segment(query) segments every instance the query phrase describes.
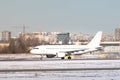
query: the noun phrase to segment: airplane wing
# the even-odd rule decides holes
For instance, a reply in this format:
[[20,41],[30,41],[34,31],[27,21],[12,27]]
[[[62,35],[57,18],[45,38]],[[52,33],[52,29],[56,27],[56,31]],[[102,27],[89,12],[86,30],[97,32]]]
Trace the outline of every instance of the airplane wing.
[[73,50],[69,51],[65,51],[65,53],[69,53],[67,54],[72,53],[82,51],[88,50],[88,48],[85,48],[85,49]]
[[86,48],[77,50],[65,51],[66,55],[77,54],[83,54],[96,51],[101,50],[103,50],[103,47],[101,46],[94,48]]

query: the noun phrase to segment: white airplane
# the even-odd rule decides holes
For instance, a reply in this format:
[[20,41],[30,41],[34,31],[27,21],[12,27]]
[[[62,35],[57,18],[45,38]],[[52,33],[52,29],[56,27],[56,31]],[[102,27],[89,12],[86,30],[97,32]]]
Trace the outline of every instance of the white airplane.
[[102,33],[102,31],[99,31],[91,41],[91,42],[86,45],[42,45],[34,47],[30,52],[32,54],[46,55],[47,58],[60,57],[62,59],[63,59],[66,57],[64,56],[68,56],[68,60],[69,59],[73,58],[70,56],[73,54],[82,54],[95,51],[103,49],[102,45],[101,47],[100,45]]

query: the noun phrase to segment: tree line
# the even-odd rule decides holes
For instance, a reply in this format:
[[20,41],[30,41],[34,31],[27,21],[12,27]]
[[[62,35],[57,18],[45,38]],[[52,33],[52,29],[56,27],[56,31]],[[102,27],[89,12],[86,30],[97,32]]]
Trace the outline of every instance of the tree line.
[[46,45],[50,43],[48,42],[47,42],[44,40],[40,40],[37,38],[30,38],[26,39],[22,38],[19,38],[15,39],[11,39],[9,42],[9,46],[5,47],[1,47],[0,49],[0,53],[29,53],[29,51],[30,51],[32,47],[34,47],[38,45]]

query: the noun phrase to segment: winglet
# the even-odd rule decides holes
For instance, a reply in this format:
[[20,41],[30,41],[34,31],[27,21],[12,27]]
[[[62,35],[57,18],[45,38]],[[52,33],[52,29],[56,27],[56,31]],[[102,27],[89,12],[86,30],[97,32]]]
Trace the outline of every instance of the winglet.
[[100,32],[97,32],[93,39],[91,41],[88,45],[89,46],[94,46],[95,47],[100,46],[101,39],[102,35],[102,31],[98,31]]

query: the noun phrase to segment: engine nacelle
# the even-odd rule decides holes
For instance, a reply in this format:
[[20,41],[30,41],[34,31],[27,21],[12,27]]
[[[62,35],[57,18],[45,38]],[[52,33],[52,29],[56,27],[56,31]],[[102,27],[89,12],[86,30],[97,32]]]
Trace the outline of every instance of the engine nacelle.
[[58,53],[57,52],[57,57],[61,57],[60,58],[65,56],[66,53],[60,53],[62,52]]
[[46,55],[47,58],[52,58],[56,56],[57,55]]

